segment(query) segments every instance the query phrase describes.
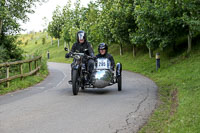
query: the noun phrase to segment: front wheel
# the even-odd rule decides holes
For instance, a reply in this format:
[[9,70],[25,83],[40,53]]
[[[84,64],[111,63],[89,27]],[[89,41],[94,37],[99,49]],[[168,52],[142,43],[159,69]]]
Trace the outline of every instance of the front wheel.
[[122,78],[123,77],[119,76],[117,78],[118,87],[118,91],[121,91],[122,89]]
[[73,75],[72,80],[72,90],[74,95],[77,95],[79,90],[79,83],[78,79],[79,77],[78,70],[73,70],[73,74],[72,77]]

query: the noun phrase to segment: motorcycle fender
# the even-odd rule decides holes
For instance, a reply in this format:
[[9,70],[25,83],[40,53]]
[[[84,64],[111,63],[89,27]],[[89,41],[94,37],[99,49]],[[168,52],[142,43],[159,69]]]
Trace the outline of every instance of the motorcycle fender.
[[121,63],[117,63],[116,66],[116,76],[121,76],[122,68],[122,64]]

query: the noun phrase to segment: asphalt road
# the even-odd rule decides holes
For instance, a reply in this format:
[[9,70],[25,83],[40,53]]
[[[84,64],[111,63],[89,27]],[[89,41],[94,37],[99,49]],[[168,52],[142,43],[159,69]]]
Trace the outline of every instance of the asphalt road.
[[123,71],[123,83],[121,92],[117,92],[117,84],[103,89],[87,89],[84,91],[80,91],[77,96],[73,96],[71,87],[68,83],[70,76],[70,65],[61,63],[48,63],[50,72],[50,75],[42,82],[32,87],[2,96],[0,96],[0,133],[128,133],[137,132],[140,127],[147,121],[149,116],[155,108],[157,101],[157,87],[154,82],[145,77],[135,73]]

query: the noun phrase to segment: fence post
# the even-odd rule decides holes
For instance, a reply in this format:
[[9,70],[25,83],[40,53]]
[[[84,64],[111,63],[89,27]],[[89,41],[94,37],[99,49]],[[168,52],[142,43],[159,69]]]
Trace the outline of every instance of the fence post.
[[29,72],[33,71],[32,70],[32,63],[31,65],[32,62],[30,60],[29,65]]
[[[9,66],[7,66],[7,80],[9,77]],[[8,80],[7,85],[8,88],[10,86],[10,82]]]
[[47,59],[50,59],[50,53],[48,49],[47,54]]
[[35,70],[37,67],[37,60],[35,60]]
[[38,67],[38,62],[39,64],[38,60],[39,61],[37,58],[36,63],[36,67]]
[[20,64],[20,68],[21,80],[23,79],[23,64]]
[[42,57],[40,57],[40,66],[42,66]]
[[[35,69],[37,69],[37,60],[33,61],[35,62]],[[37,73],[38,72],[34,73],[37,74]]]

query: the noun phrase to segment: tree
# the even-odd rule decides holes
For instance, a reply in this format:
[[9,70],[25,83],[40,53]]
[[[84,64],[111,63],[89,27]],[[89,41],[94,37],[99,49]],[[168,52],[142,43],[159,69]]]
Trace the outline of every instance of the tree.
[[135,10],[135,14],[136,22],[138,27],[137,32],[133,38],[133,42],[146,44],[146,45],[149,49],[149,54],[151,59],[152,55],[152,50],[159,48],[163,49],[165,47],[172,44],[175,44],[176,40],[181,34],[184,30],[180,21],[179,17],[181,16],[181,12],[180,8],[178,8],[179,4],[173,0],[167,1],[154,0],[150,1],[142,0],[136,0],[135,4],[136,6]]
[[62,15],[62,11],[61,13],[60,8],[59,5],[53,13],[53,15],[52,20],[53,18],[52,25],[52,29],[53,33],[52,31],[54,37],[58,39],[58,47],[59,47],[61,35],[62,34],[61,31],[62,33],[62,28],[64,24],[64,21]]
[[108,13],[110,11],[112,4],[112,2],[110,1],[106,1],[100,0],[99,2],[99,6],[102,10],[99,13],[99,17],[97,17],[98,28],[100,32],[99,31],[100,36],[102,39],[102,41],[107,43],[108,44],[112,42],[113,42],[111,30],[110,31],[108,23],[110,20]]
[[134,12],[134,7],[133,5],[134,1],[132,0],[121,0],[123,1],[115,0],[110,0],[106,1],[100,1],[100,2],[102,5],[103,10],[101,16],[102,14],[101,19],[102,21],[100,25],[102,26],[103,32],[105,32],[107,33],[105,38],[110,38],[109,40],[114,43],[116,43],[120,45],[120,55],[124,54],[122,48],[123,44],[130,44],[129,36],[129,32],[132,31],[132,32],[135,31],[136,26],[135,25],[135,21],[133,16],[132,15],[133,10]]
[[49,25],[47,25],[49,20],[45,17],[42,18],[43,22],[42,26],[44,27],[43,31],[47,30],[47,26]]
[[51,44],[53,43],[53,37],[57,39],[58,39],[58,48],[60,44],[60,40],[62,33],[62,29],[64,24],[64,20],[62,14],[62,13],[59,6],[57,6],[55,12],[54,10],[53,15],[52,19],[54,19],[50,22],[49,23],[47,31],[49,35],[50,35],[52,39]]
[[73,12],[73,17],[74,25],[73,26],[79,29],[80,29],[80,26],[81,16],[82,18],[81,14],[82,12],[80,6],[80,0],[76,0],[76,2],[74,4],[75,8]]
[[48,33],[51,37],[51,45],[53,45],[53,36],[54,38],[53,31],[54,33],[53,29],[54,31],[52,24],[52,22],[49,22],[47,30]]
[[7,57],[11,58],[12,59],[21,59],[22,55],[21,57],[22,52],[16,46],[16,44],[19,42],[16,42],[17,38],[16,34],[17,34],[22,30],[20,27],[20,21],[25,22],[29,21],[28,20],[27,14],[29,13],[33,13],[34,11],[30,8],[33,6],[35,6],[36,2],[45,1],[43,0],[1,0],[0,3],[0,46],[7,50],[6,51]]
[[7,59],[7,55],[4,53],[6,53],[6,49],[2,46],[0,46],[0,63],[2,63],[6,60],[4,59]]
[[[26,22],[30,19],[28,17],[27,14],[30,13],[34,13],[34,11],[30,8],[34,6],[35,6],[36,2],[45,2],[45,0],[10,0],[1,0],[0,3],[0,33],[5,32],[8,34],[12,34],[12,35],[20,32],[21,30],[19,22],[21,21]],[[9,23],[9,25],[5,25],[8,23]],[[3,29],[4,27],[4,31]]]
[[151,59],[152,55],[152,51],[150,51],[154,48],[157,48],[159,43],[158,44],[157,33],[155,33],[154,29],[156,29],[157,24],[154,28],[153,26],[156,24],[153,24],[159,20],[156,20],[156,15],[155,17],[154,11],[156,10],[154,7],[154,3],[151,1],[139,0],[135,1],[135,2],[135,6],[136,6],[134,15],[135,15],[137,25],[138,29],[137,28],[137,33],[134,34],[133,32],[132,37],[132,42],[138,45],[144,44],[148,47],[149,51],[149,56]]
[[[72,17],[72,10],[70,9],[71,7],[71,0],[69,0],[66,6],[65,5],[63,9],[63,13],[62,17],[63,15],[64,25],[62,31],[63,34],[62,35],[64,39],[65,43],[68,43],[68,48],[70,51],[70,43],[71,39],[70,30],[72,26],[73,22]],[[66,44],[65,45],[66,47]]]
[[194,37],[195,33],[200,33],[200,1],[198,0],[182,0],[181,4],[180,2],[182,9],[182,13],[183,11],[181,19],[183,22],[183,28],[186,28],[186,30],[188,37],[188,48],[187,53],[190,53],[192,45],[192,37],[193,35]]
[[100,31],[98,27],[98,20],[99,14],[98,5],[92,2],[91,1],[88,5],[88,8],[82,8],[82,14],[81,25],[81,29],[82,29],[87,33],[87,37],[88,41],[92,42],[92,44],[96,44],[100,43],[103,39],[100,36]]

